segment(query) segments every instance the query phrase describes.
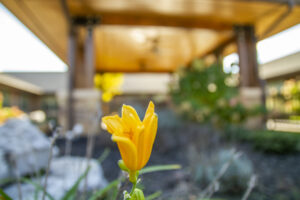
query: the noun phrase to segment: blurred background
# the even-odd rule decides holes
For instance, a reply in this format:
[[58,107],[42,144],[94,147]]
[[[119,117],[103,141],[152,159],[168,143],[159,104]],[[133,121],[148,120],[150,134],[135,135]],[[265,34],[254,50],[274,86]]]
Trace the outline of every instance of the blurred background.
[[[120,158],[117,148],[101,123],[101,116],[120,113],[123,103],[135,107],[142,120],[150,99],[154,102],[159,119],[157,137],[150,160],[148,165],[169,164],[180,164],[183,169],[142,176],[141,187],[145,187],[145,193],[149,195],[159,191],[163,192],[157,199],[191,200],[206,199],[300,200],[300,2],[296,0],[165,0],[158,1],[142,0],[0,0],[0,182],[0,187],[14,199],[43,199],[36,196],[36,190],[31,184],[20,181],[24,177],[42,183],[48,177],[48,192],[60,200],[84,171],[84,165],[92,166],[84,184],[79,187],[77,198],[83,193],[89,193],[106,186],[120,175],[117,162]],[[114,199],[108,194],[104,199]],[[107,159],[101,160],[107,153]]]

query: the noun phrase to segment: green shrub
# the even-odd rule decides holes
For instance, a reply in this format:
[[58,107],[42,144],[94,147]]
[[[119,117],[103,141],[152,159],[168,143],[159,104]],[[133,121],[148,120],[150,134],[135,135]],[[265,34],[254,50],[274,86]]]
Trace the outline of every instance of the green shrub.
[[195,60],[190,65],[181,69],[175,74],[174,83],[171,85],[170,92],[173,102],[176,106],[176,110],[186,119],[204,123],[211,123],[216,126],[223,128],[227,124],[239,124],[247,120],[248,117],[263,113],[260,106],[251,109],[247,108],[240,102],[239,97],[238,79],[236,75],[224,73],[222,64],[218,63],[215,63],[209,66],[200,60]]
[[280,154],[291,153],[295,152],[300,151],[300,134],[296,133],[281,132],[266,130],[261,130],[251,131],[246,129],[241,126],[231,126],[233,125],[225,127],[223,137],[228,140],[233,141],[245,142],[251,144],[256,150],[261,151],[268,153],[275,153]]
[[282,154],[285,153],[289,153],[299,151],[300,143],[300,134],[283,132],[279,132],[273,131],[264,130],[262,131],[254,131],[249,134],[248,138],[253,144],[255,148],[261,150],[265,152],[274,153],[278,153]]
[[251,133],[252,132],[244,127],[245,126],[239,125],[233,125],[227,124],[224,128],[224,132],[221,136],[227,140],[234,141],[238,141],[245,142],[249,141]]

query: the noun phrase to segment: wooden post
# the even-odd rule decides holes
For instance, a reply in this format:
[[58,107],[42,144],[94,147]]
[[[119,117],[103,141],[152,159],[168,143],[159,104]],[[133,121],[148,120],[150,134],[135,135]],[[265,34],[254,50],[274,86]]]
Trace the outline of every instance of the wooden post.
[[82,40],[83,42],[84,43],[80,43],[78,50],[77,61],[77,63],[75,71],[75,88],[78,89],[93,89],[94,87],[94,76],[95,72],[94,55],[94,46],[93,33],[94,27],[100,24],[100,19],[99,19],[95,17],[74,17],[73,21],[79,28],[83,30],[84,31],[79,33],[86,33],[81,35],[86,37]]
[[239,57],[240,75],[240,83],[241,87],[260,87],[260,81],[258,75],[258,66],[257,59],[256,42],[255,31],[253,26],[236,26],[235,29]]
[[[66,0],[61,0],[61,5],[70,29],[69,33],[68,54],[68,62],[69,66],[68,77],[68,86],[67,95],[59,95],[60,102],[62,107],[66,108],[67,112],[64,111],[62,115],[64,117],[59,121],[69,130],[71,130],[76,122],[80,122],[84,119],[89,120],[84,116],[80,116],[81,113],[79,108],[84,108],[83,110],[87,111],[88,115],[90,115],[94,109],[93,103],[91,98],[98,100],[99,94],[88,90],[94,87],[94,59],[93,32],[93,26],[99,24],[101,18],[97,17],[84,17],[80,16],[76,17],[72,17],[69,11]],[[79,38],[78,30],[82,25],[87,31],[87,35],[85,43],[82,49],[83,45],[79,43],[78,36]]]
[[[235,29],[239,57],[240,75],[240,96],[242,101],[245,106],[251,108],[254,106],[260,105],[265,106],[265,97],[264,86],[263,81],[260,80],[258,72],[257,52],[256,48],[256,44],[257,40],[255,34],[255,30],[253,26],[236,26]],[[256,128],[260,125],[263,125],[263,123],[265,116],[263,118],[257,117],[248,120],[246,124],[250,128]]]
[[[73,119],[73,125],[78,123],[82,125],[85,133],[96,133],[98,130],[90,123],[94,123],[95,118],[98,114],[100,105],[101,92],[94,89],[94,75],[95,69],[93,31],[94,23],[90,23],[90,20],[86,19],[80,19],[83,21],[77,21],[77,27],[81,31],[77,33],[87,33],[79,35],[85,38],[81,40],[77,39],[77,45],[76,58],[76,63],[73,76],[74,89],[72,95],[72,105],[74,109],[72,115],[69,116],[72,121]],[[82,29],[85,32],[81,32]],[[99,126],[96,127],[99,128]]]
[[[86,30],[86,36],[84,40],[83,39],[84,43],[77,44],[78,48],[78,51],[76,55],[76,66],[74,72],[74,87],[77,89],[92,89],[94,86],[94,80],[93,82],[94,76],[94,54],[93,33],[93,28],[92,26],[88,26],[83,28]],[[82,28],[84,27],[79,27]]]
[[76,62],[76,57],[78,45],[77,44],[77,31],[75,26],[71,26],[69,34],[68,54],[69,69],[68,74],[68,85],[67,106],[67,126],[68,130],[71,130],[73,128],[74,124],[74,114],[73,97],[73,93],[75,81],[74,78],[75,74]]
[[94,86],[94,55],[93,36],[93,26],[88,26],[87,29],[87,34],[85,43],[85,47],[84,56],[85,54],[84,61],[84,66],[85,86],[87,88],[93,88]]

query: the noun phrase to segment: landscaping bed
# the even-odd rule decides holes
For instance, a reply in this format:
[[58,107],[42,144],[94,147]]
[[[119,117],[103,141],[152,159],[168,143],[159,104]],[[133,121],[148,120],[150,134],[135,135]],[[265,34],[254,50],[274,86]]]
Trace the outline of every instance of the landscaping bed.
[[[142,180],[141,184],[145,186],[145,194],[151,194],[159,190],[164,192],[160,199],[195,199],[203,190],[206,186],[204,182],[197,180],[196,168],[200,165],[206,164],[206,159],[215,159],[219,152],[227,152],[234,148],[236,152],[242,152],[240,159],[251,163],[251,175],[257,175],[257,182],[249,198],[255,200],[297,200],[300,196],[300,181],[299,177],[300,171],[300,152],[287,152],[287,154],[280,154],[261,151],[254,146],[250,141],[231,141],[221,136],[222,132],[215,130],[209,126],[186,122],[174,117],[171,111],[166,109],[159,111],[158,115],[163,117],[160,124],[157,137],[150,160],[148,165],[169,164],[179,164],[183,166],[181,170],[154,173],[142,176]],[[105,177],[109,182],[117,178],[120,172],[117,163],[120,158],[116,145],[110,141],[110,135],[105,132],[101,132],[95,139],[95,144],[93,154],[93,158],[98,158],[106,148],[110,148],[110,153],[108,157],[102,164]],[[240,189],[248,185],[248,179],[243,180],[243,187],[236,184],[236,180],[232,178],[234,174],[226,178],[226,172],[224,176],[225,181],[231,180],[235,183],[224,191],[223,190],[227,183],[222,185],[222,178],[219,180],[220,190],[212,196],[224,199],[241,199],[245,191]],[[72,155],[81,156],[85,156],[87,139],[83,137],[74,140],[73,143]],[[60,139],[57,143],[62,152],[64,149],[64,141]],[[227,173],[232,173],[229,168]],[[167,121],[172,119],[173,123]],[[236,167],[239,167],[239,162]]]

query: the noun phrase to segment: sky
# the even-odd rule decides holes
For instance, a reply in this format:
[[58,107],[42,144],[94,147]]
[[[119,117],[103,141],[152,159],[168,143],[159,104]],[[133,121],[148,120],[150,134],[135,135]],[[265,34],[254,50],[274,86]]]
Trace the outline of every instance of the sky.
[[[58,57],[24,25],[0,3],[0,72],[14,72],[18,71],[23,72],[63,72],[67,70],[66,64]],[[280,33],[261,41],[257,43],[258,60],[260,64],[263,64],[300,51],[300,24],[295,26]],[[235,53],[224,58],[224,71],[229,72],[238,73],[239,70],[237,66],[231,67],[231,64],[238,62],[238,55]]]
[[27,28],[12,14],[0,3],[0,68],[0,72],[18,72],[16,71],[25,72],[63,72],[67,70],[66,64],[55,54]]

